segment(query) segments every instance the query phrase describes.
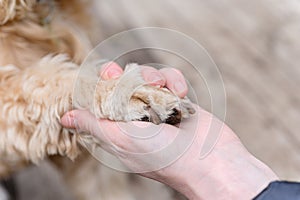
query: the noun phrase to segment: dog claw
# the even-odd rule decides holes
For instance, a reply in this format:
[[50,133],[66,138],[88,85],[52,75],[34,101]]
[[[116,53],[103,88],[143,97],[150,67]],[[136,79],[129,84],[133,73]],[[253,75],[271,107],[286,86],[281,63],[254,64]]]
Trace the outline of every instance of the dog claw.
[[147,108],[150,115],[150,121],[157,125],[161,123],[162,123],[162,122],[159,116],[155,111],[153,111],[155,110],[150,107]]

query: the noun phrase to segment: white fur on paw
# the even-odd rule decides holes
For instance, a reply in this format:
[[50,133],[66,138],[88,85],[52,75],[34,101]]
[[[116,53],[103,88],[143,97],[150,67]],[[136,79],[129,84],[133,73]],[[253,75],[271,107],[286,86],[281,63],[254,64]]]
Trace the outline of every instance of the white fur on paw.
[[175,124],[179,123],[182,118],[188,118],[194,111],[192,104],[187,97],[181,99],[165,88],[159,88],[147,85],[143,79],[141,73],[141,67],[136,64],[130,64],[126,66],[124,74],[117,81],[114,86],[105,99],[102,98],[101,110],[102,117],[108,118],[112,120],[125,121],[137,120],[150,121],[156,124],[164,123]]

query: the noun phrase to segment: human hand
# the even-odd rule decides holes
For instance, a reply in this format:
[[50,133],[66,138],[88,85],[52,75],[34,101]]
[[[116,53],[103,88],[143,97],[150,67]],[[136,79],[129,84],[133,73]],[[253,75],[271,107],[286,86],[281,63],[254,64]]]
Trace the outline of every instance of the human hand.
[[[62,124],[67,127],[89,132],[104,144],[102,147],[116,156],[130,169],[134,172],[138,172],[142,175],[159,181],[169,185],[184,194],[190,199],[248,199],[252,198],[257,194],[273,180],[277,179],[276,175],[266,166],[251,155],[244,147],[233,131],[211,114],[207,112],[195,105],[197,112],[189,119],[181,123],[180,128],[164,124],[158,126],[143,122],[134,122],[139,126],[147,126],[147,130],[156,130],[159,126],[160,133],[146,140],[137,140],[133,137],[126,135],[119,127],[125,127],[128,123],[113,122],[106,120],[96,119],[90,112],[77,110],[67,113],[61,120]],[[201,149],[209,130],[214,125],[221,127],[220,131],[220,136],[213,149],[205,158],[200,158]],[[159,72],[163,76],[150,83],[163,86],[168,85],[175,90],[173,78],[184,80],[183,75],[178,76],[176,71],[177,76],[172,76],[172,80]],[[156,151],[171,144],[175,142],[175,147],[169,151],[170,155],[160,153],[148,155],[147,153]],[[116,64],[114,67],[102,70],[101,75],[105,80],[109,70],[113,69],[117,69],[116,77],[123,73]],[[149,68],[144,74],[144,78],[148,76],[152,73],[157,73],[157,70]],[[131,130],[130,135],[143,135],[144,133]],[[164,162],[170,157],[175,159],[171,162]],[[173,158],[173,152],[180,153]],[[187,86],[185,91],[177,94],[182,95],[187,91]],[[189,148],[181,149],[182,145]],[[157,170],[152,171],[156,166]],[[183,139],[174,139],[178,137]],[[137,156],[137,153],[143,156]],[[108,75],[107,78],[113,77]]]
[[[166,87],[179,97],[183,98],[184,97],[186,96],[188,92],[188,88],[184,77],[180,71],[176,69],[172,68],[165,68],[158,70],[152,67],[146,66],[141,66],[142,68],[142,75],[145,81],[150,85],[155,85],[163,87],[165,86]],[[123,73],[123,69],[117,64],[113,62],[109,62],[109,63],[104,64],[100,71],[100,76],[103,80],[116,79],[120,77]]]

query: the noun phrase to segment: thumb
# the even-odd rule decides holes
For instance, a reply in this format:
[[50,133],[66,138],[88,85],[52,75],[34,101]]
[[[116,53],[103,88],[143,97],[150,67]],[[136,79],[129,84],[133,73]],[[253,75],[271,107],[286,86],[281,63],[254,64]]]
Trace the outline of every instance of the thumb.
[[93,129],[94,131],[93,124],[97,124],[97,120],[94,115],[92,115],[89,111],[85,110],[74,110],[64,114],[60,121],[63,126],[67,128],[71,128],[75,129],[75,128],[82,131],[86,131],[91,132]]
[[[120,131],[117,125],[113,122],[108,120],[102,119],[97,119],[93,114],[86,110],[74,110],[64,114],[60,121],[60,122],[64,127],[68,128],[77,129],[80,133],[80,131],[87,132],[94,136],[95,136],[102,141],[106,141],[109,137],[111,141],[111,135],[117,134],[121,132]],[[115,134],[110,134],[113,133]]]

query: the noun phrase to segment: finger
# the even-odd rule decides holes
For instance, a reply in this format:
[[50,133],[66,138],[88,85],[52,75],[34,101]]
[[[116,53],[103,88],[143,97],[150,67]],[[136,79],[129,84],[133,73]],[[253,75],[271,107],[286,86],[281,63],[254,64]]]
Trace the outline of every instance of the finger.
[[178,96],[182,98],[186,96],[188,92],[188,88],[184,77],[182,73],[178,70],[173,68],[164,68],[158,71],[165,77],[166,81],[166,87],[176,94]]
[[96,119],[95,116],[88,111],[86,110],[74,110],[64,114],[64,115],[61,119],[61,123],[64,127],[68,128],[72,128],[77,130],[80,132],[87,132],[94,136],[95,136],[101,141],[103,141],[107,143],[108,141],[112,141],[112,136],[121,135],[121,131],[120,129],[116,124],[116,123],[108,120],[104,120]]
[[90,132],[95,129],[93,128],[92,127],[92,121],[93,123],[97,120],[89,111],[85,110],[74,110],[64,114],[60,121],[63,126],[67,128],[71,128],[75,129],[75,128],[81,131],[88,131]]
[[149,85],[157,86],[161,86],[161,87],[165,86],[166,81],[163,75],[156,69],[152,67],[146,66],[142,66],[141,72],[144,79]]
[[99,73],[101,78],[102,79],[104,80],[115,79],[119,78],[123,73],[123,70],[117,63],[113,62],[109,62],[105,64],[101,67],[101,68]]
[[73,111],[72,111],[65,113],[61,119],[60,120],[61,125],[65,127],[66,128],[76,128],[76,124],[75,119],[73,116]]
[[103,135],[102,135],[99,121],[95,117],[95,116],[88,111],[86,110],[74,110],[65,114],[61,119],[61,123],[64,127],[69,128],[75,129],[80,132],[87,132],[98,137],[99,137],[100,140],[104,140]]

